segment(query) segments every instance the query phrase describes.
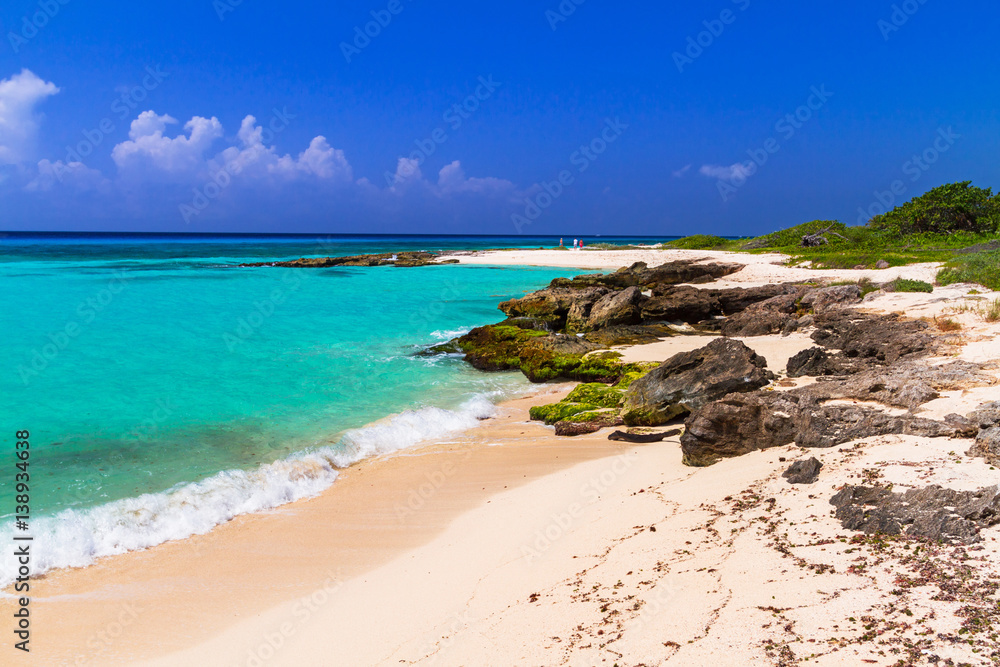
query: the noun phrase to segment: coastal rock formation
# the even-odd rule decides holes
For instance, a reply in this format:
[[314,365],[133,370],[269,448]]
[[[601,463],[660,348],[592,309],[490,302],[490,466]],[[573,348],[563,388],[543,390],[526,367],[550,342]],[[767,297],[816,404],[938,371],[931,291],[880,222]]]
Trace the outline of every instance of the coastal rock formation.
[[562,421],[555,423],[555,434],[558,436],[575,436],[593,433],[605,427],[621,426],[623,423],[617,412],[609,412],[597,416],[593,416],[588,419],[575,421],[571,420]]
[[980,530],[1000,523],[1000,495],[996,486],[985,488],[971,492],[960,492],[934,485],[921,489],[912,489],[902,493],[894,493],[884,487],[846,486],[829,501],[837,508],[835,515],[845,529],[862,531],[868,534],[902,535],[952,543],[969,544],[981,541]]
[[638,304],[642,295],[639,287],[633,286],[620,291],[605,295],[593,304],[587,323],[590,329],[598,329],[609,326],[627,324],[637,324],[641,318],[641,311]]
[[652,426],[662,424],[733,392],[751,391],[767,385],[774,379],[773,374],[766,370],[766,361],[741,342],[730,339],[721,338],[700,349],[676,355],[631,385],[625,395],[623,417],[626,424]]
[[822,394],[811,391],[813,387],[788,392],[762,391],[729,395],[721,400],[710,403],[692,413],[685,423],[686,430],[681,439],[684,464],[695,466],[711,465],[721,459],[735,457],[755,451],[794,443],[804,447],[826,448],[875,435],[904,434],[931,437],[957,437],[965,433],[968,426],[950,420],[943,422],[916,417],[911,414],[896,414],[864,405],[840,405],[827,403]]
[[426,252],[400,252],[398,253],[382,253],[341,257],[303,258],[289,261],[248,263],[240,264],[240,267],[280,267],[303,268],[324,268],[342,266],[370,267],[377,266],[414,267],[460,263],[457,259],[445,260],[440,260],[437,254]]
[[991,402],[981,406],[968,415],[968,420],[978,431],[974,445],[968,450],[967,455],[974,457],[981,457],[989,464],[995,466],[1000,464],[1000,402]]
[[[688,286],[675,293],[666,291],[683,282],[707,282],[742,269],[742,264],[706,264],[689,261],[678,261],[651,268],[641,262],[609,274],[590,274],[553,280],[548,287],[523,297],[502,302],[498,307],[510,318],[529,317],[545,321],[552,330],[573,333],[587,332],[620,325],[635,325],[641,322],[678,321],[694,323],[725,312],[718,291],[709,292]],[[738,290],[740,294],[729,299],[729,305],[752,301],[755,294],[774,290]],[[676,313],[672,311],[671,301],[682,301],[688,305],[678,304]],[[692,313],[678,317],[686,308],[693,309]],[[656,314],[657,308],[665,308],[661,317]],[[652,304],[649,295],[658,295]]]
[[735,337],[751,337],[772,334],[781,332],[788,322],[798,319],[800,295],[793,294],[779,296],[751,305],[741,312],[731,316],[723,323],[721,331],[723,335]]
[[888,366],[904,359],[916,359],[934,350],[934,338],[928,331],[927,322],[905,320],[896,315],[871,315],[845,309],[838,309],[817,315],[812,319],[816,328],[811,337],[820,347],[805,350],[792,357],[786,366],[789,377],[814,376],[841,376]]
[[872,315],[849,310],[838,310],[817,317],[815,322],[817,329],[811,337],[819,346],[840,350],[846,357],[868,359],[878,364],[889,365],[903,358],[924,353],[931,349],[933,337],[928,331],[929,326],[926,322],[904,319],[898,315]]
[[810,288],[800,287],[793,292],[779,295],[750,305],[740,312],[728,318],[722,327],[722,334],[734,337],[750,337],[792,331],[804,325],[798,321],[804,317],[841,309],[845,306],[860,302],[861,298],[861,289],[856,285],[848,285],[820,288]]
[[822,463],[814,457],[809,458],[811,459],[797,461],[790,466],[782,475],[791,484],[812,484],[816,482],[820,471],[822,467]]

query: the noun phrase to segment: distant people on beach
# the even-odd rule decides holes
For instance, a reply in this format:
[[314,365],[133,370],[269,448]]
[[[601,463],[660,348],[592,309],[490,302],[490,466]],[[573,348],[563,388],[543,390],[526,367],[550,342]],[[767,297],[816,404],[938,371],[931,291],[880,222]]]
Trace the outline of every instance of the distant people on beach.
[[564,245],[563,238],[560,238],[559,243],[559,247],[564,247]]
[[578,243],[580,242],[576,239],[574,239],[573,244],[573,248],[576,249],[578,248]]

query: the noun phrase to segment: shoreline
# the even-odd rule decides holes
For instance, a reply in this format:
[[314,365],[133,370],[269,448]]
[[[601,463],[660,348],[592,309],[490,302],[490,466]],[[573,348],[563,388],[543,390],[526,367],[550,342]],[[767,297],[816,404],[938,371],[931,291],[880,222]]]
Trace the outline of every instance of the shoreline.
[[[312,590],[313,582],[357,576],[432,539],[454,518],[494,492],[590,458],[607,456],[621,447],[598,437],[591,442],[553,442],[539,449],[550,428],[526,420],[529,406],[558,400],[570,390],[566,387],[541,386],[532,395],[499,403],[498,414],[467,431],[423,443],[415,447],[363,460],[339,471],[339,478],[319,495],[260,512],[241,515],[202,534],[127,553],[103,557],[82,568],[62,568],[33,577],[34,622],[59,639],[48,646],[41,637],[33,650],[51,659],[71,664],[79,648],[96,642],[102,649],[78,664],[130,664],[139,656],[147,658],[205,639],[256,608],[266,608]],[[268,576],[262,572],[250,577],[232,567],[249,556],[280,565],[282,576]],[[225,600],[191,614],[190,605],[203,587],[230,591]],[[129,631],[127,648],[99,638],[126,621]],[[12,598],[0,600],[0,614],[13,607]],[[322,555],[337,554],[338,566],[330,567]],[[325,534],[317,542],[316,525],[323,525]],[[476,475],[477,466],[489,467],[489,473]],[[258,583],[247,592],[249,580]],[[0,644],[9,648],[7,637]]]
[[[690,554],[692,568],[649,583],[631,580],[615,551],[628,544],[630,557],[659,573],[663,564],[651,556],[686,551],[677,531],[697,532],[714,515],[704,507],[724,506],[743,487],[774,495],[785,514],[801,513],[801,493],[778,476],[790,460],[816,455],[835,473],[821,484],[824,494],[883,459],[917,460],[918,466],[897,465],[884,474],[903,486],[927,479],[970,489],[991,479],[981,459],[952,464],[955,441],[937,440],[915,455],[913,436],[882,436],[861,456],[845,445],[825,450],[780,447],[722,461],[709,468],[682,467],[677,437],[650,445],[615,444],[607,440],[608,429],[575,438],[554,438],[551,428],[526,420],[529,406],[556,401],[570,388],[540,385],[538,394],[500,404],[501,415],[461,434],[352,465],[321,495],[261,513],[241,516],[205,534],[102,560],[81,570],[58,570],[39,578],[35,621],[61,646],[52,656],[71,665],[72,647],[96,644],[99,650],[79,664],[180,664],[210,657],[218,664],[252,664],[251,653],[263,664],[321,664],[324,646],[359,664],[381,663],[500,664],[537,659],[529,651],[541,638],[519,614],[551,632],[542,650],[550,659],[613,660],[623,646],[649,660],[737,660],[764,660],[764,653],[748,653],[742,627],[761,627],[754,613],[730,620],[724,611],[735,601],[755,599],[760,591],[732,585],[725,605],[708,590],[728,588],[714,574],[739,564],[715,567],[742,550],[705,536],[706,552]],[[515,251],[456,257],[464,263],[532,266],[520,255],[531,252],[535,262],[548,261],[548,254],[569,255],[566,267],[613,269],[639,260],[653,264],[679,259],[723,259],[748,264],[744,270],[708,285],[718,287],[825,278],[841,280],[910,278],[927,280],[936,264],[867,271],[817,270],[774,266],[766,256],[704,251],[583,251]],[[627,595],[642,601],[645,610],[619,611],[629,622],[590,619],[570,638],[562,617],[579,602],[579,593],[561,592],[562,583],[602,568],[615,572]],[[903,312],[912,317],[936,316],[963,293],[957,286],[928,294],[886,294],[857,308]],[[813,344],[802,334],[739,338],[780,370],[789,357]],[[713,336],[678,336],[657,343],[619,347],[626,361],[657,361],[704,344]],[[957,354],[972,361],[994,358],[997,331],[962,313],[966,343]],[[989,399],[990,391],[971,390],[947,395],[927,406],[927,413],[964,412]],[[637,632],[665,625],[678,637],[687,633],[693,648],[672,639],[653,645]],[[750,538],[745,550],[780,570],[786,569],[761,542]],[[873,606],[881,603],[877,586],[846,587],[856,599]],[[810,595],[791,584],[776,588],[762,578],[756,585],[781,596]],[[596,500],[582,499],[583,485],[610,474],[614,483],[594,486]],[[827,630],[818,601],[808,620],[816,636]],[[651,550],[649,525],[671,525],[654,534],[671,544]],[[223,595],[192,610],[198,591],[206,589]],[[601,599],[614,600],[619,588],[600,577]],[[750,536],[758,519],[737,519],[734,530]],[[664,612],[679,604],[692,606],[691,619]],[[847,532],[835,524],[819,528],[829,537]],[[619,634],[613,641],[598,641],[612,625]],[[99,638],[118,626],[123,630],[108,643]],[[276,631],[283,637],[278,648],[266,639]],[[336,628],[337,648],[328,646],[330,628]],[[325,600],[313,610],[308,603],[315,595]],[[558,540],[531,540],[558,531]],[[397,593],[404,609],[389,609]],[[707,628],[715,625],[729,632],[712,635]],[[378,629],[365,627],[376,618],[384,622]],[[704,633],[696,631],[697,622],[708,622]]]

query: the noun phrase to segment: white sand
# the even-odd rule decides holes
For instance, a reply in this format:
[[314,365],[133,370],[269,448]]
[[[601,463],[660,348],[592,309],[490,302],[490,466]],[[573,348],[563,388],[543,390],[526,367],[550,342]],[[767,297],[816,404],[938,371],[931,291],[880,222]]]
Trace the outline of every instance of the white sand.
[[[998,483],[1000,474],[982,461],[964,455],[971,441],[892,436],[872,438],[826,450],[801,450],[793,446],[758,452],[701,469],[683,467],[677,439],[646,446],[624,446],[618,456],[586,462],[496,495],[460,517],[430,543],[360,577],[349,579],[329,594],[329,601],[307,617],[293,601],[236,625],[207,643],[149,664],[241,664],[293,665],[348,664],[495,665],[739,665],[796,664],[806,656],[817,665],[895,664],[911,645],[915,655],[979,664],[982,656],[965,643],[933,640],[937,632],[957,633],[961,602],[932,600],[944,576],[902,592],[898,578],[917,576],[903,548],[850,543],[851,534],[834,521],[828,499],[843,485],[877,478],[899,490],[935,483],[965,491]],[[969,285],[922,294],[873,294],[862,307],[961,321],[966,345],[956,345],[953,357],[981,360],[1000,357],[1000,329],[973,312],[951,313],[966,300]],[[793,353],[812,345],[806,334],[743,339],[779,371]],[[966,411],[998,395],[994,386],[952,392],[926,407],[927,416]],[[681,336],[625,350],[626,361],[657,360],[707,343],[701,336]],[[825,464],[817,484],[793,487],[779,476],[791,461],[813,455]],[[984,543],[974,548],[978,576],[995,577],[1000,573],[999,529],[987,529]],[[783,280],[807,274],[766,264],[752,264],[752,276],[733,275],[734,283]],[[510,263],[534,264],[563,254],[496,253]],[[872,276],[884,280],[899,274],[927,279],[929,266]],[[630,252],[627,261],[660,262],[664,257]],[[964,549],[943,549],[942,563],[954,563]],[[595,252],[590,268],[609,268],[607,256]]]
[[[551,431],[527,422],[524,404],[507,422],[466,437],[493,452],[489,465],[448,476],[413,521],[432,525],[444,515],[447,525],[422,545],[412,546],[360,573],[338,576],[338,551],[330,550],[328,577],[316,576],[316,566],[301,569],[313,593],[301,594],[303,580],[282,604],[253,604],[207,640],[173,636],[170,617],[159,619],[164,646],[191,645],[152,661],[129,659],[158,653],[119,645],[103,664],[195,665],[632,665],[793,665],[805,659],[817,665],[906,664],[910,644],[916,661],[933,657],[980,665],[988,653],[963,641],[938,640],[939,633],[957,633],[961,620],[955,612],[969,601],[933,599],[961,557],[978,577],[997,577],[1000,566],[996,528],[984,530],[984,543],[967,549],[948,548],[923,563],[941,568],[910,589],[904,582],[918,575],[902,545],[855,544],[832,516],[829,500],[841,485],[876,479],[899,490],[934,483],[965,491],[998,483],[1000,474],[982,461],[964,455],[972,441],[893,436],[872,438],[821,451],[784,447],[727,460],[705,469],[683,467],[677,438],[646,446],[628,445],[516,485],[503,461],[504,452],[551,451]],[[780,257],[677,251],[660,252],[518,251],[459,257],[465,263],[548,265],[610,269],[639,260],[652,264],[694,256],[749,264],[723,284],[747,285],[809,278],[889,280],[897,276],[932,280],[933,265],[882,271],[831,272],[775,266]],[[1000,358],[1000,327],[965,307],[986,304],[960,285],[930,294],[872,294],[861,307],[958,321],[963,327],[951,356],[929,361],[937,364],[956,358],[982,361]],[[279,523],[260,517],[230,531],[225,527],[204,538],[209,553],[226,554],[226,533],[246,536],[258,524],[275,542],[306,520],[308,531],[324,531],[322,514],[300,504],[284,512]],[[1000,397],[996,386],[951,391],[922,409],[924,416],[939,418]],[[806,334],[743,339],[779,373],[790,355],[812,345]],[[624,350],[626,360],[658,360],[708,342],[699,336],[680,336]],[[247,587],[264,586],[276,569],[297,567],[294,553],[272,563],[269,549],[231,566],[249,573]],[[779,475],[792,461],[813,456],[825,463],[817,484],[792,487]],[[382,495],[376,462],[339,487],[347,495],[349,481]],[[455,507],[459,496],[473,499],[473,506],[454,516],[434,506],[445,495]],[[579,447],[607,446],[606,432],[568,441]],[[212,600],[226,595],[217,574],[204,584]],[[473,495],[455,485],[476,483],[478,474],[484,480]],[[388,522],[376,522],[373,535],[391,532]],[[171,557],[183,565],[184,549],[174,549]],[[73,582],[74,573],[53,577],[59,583]],[[443,465],[419,456],[425,466]],[[153,582],[170,588],[172,579]],[[109,588],[89,595],[114,594]]]
[[865,277],[876,282],[887,282],[900,277],[933,282],[940,264],[928,263],[878,270],[829,270],[786,266],[788,257],[779,253],[757,254],[734,253],[719,251],[642,249],[636,250],[531,250],[487,251],[445,257],[441,259],[457,259],[463,264],[492,265],[547,266],[602,270],[613,270],[639,262],[645,262],[651,267],[671,261],[682,260],[702,260],[714,262],[731,262],[747,265],[742,271],[710,284],[714,287],[742,286],[811,280],[859,280]]

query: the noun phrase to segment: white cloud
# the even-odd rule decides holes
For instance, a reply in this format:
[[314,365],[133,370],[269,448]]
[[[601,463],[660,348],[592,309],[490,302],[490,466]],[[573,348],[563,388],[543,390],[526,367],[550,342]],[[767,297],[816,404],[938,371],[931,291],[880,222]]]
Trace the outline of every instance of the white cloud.
[[699,169],[699,173],[704,176],[721,180],[730,181],[735,181],[744,180],[755,173],[756,170],[755,165],[749,167],[741,163],[736,163],[730,166],[712,165],[704,165]]
[[454,161],[441,169],[439,173],[438,186],[440,193],[444,195],[459,193],[471,193],[489,196],[513,192],[516,188],[512,182],[494,177],[480,178],[467,178],[459,161]]
[[58,182],[79,191],[106,188],[110,183],[99,170],[92,169],[79,162],[64,163],[60,160],[55,162],[44,159],[37,164],[37,176],[25,186],[25,190],[31,192],[45,192],[51,190]]
[[204,154],[216,140],[222,137],[222,125],[215,116],[210,119],[195,116],[183,126],[188,135],[182,134],[173,138],[164,135],[167,126],[178,122],[168,115],[160,116],[151,110],[143,112],[132,122],[129,134],[130,139],[115,146],[112,151],[112,157],[120,171],[131,172],[139,168],[150,168],[170,174],[185,174],[195,172],[204,166],[205,161]]
[[59,92],[59,88],[50,82],[46,82],[29,70],[23,69],[20,73],[0,81],[0,164],[15,164],[31,159],[39,125],[39,116],[35,111],[35,106],[46,98]]
[[321,179],[333,179],[347,181],[352,180],[353,171],[342,150],[330,148],[325,137],[317,136],[311,142],[308,148],[304,151],[294,160],[287,155],[279,159],[277,163],[269,168],[272,172],[289,175],[308,174]]
[[680,178],[684,176],[691,169],[693,165],[689,164],[678,170],[672,172],[672,175],[676,178]]
[[219,153],[207,166],[212,173],[224,168],[232,174],[240,174],[247,178],[264,178],[269,175],[292,179],[304,176],[309,176],[324,180],[352,181],[353,171],[343,151],[330,147],[325,137],[317,136],[310,143],[309,147],[295,158],[288,155],[280,156],[274,146],[264,146],[264,128],[258,125],[255,117],[249,114],[243,120],[236,136],[241,146],[232,146]]

